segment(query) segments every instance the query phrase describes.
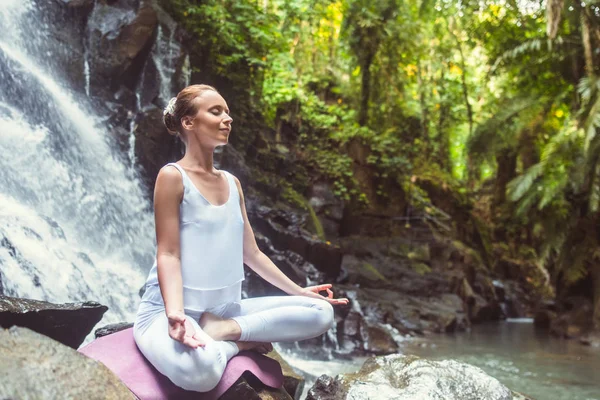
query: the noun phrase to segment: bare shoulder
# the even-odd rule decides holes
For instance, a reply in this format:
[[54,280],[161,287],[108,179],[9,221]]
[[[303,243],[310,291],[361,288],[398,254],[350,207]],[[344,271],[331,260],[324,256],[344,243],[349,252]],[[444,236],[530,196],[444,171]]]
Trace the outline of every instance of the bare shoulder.
[[173,166],[163,166],[160,170],[157,177],[156,181],[155,190],[155,196],[159,193],[169,193],[177,195],[179,197],[183,192],[183,181],[181,173]]
[[241,183],[237,177],[230,172],[228,172],[233,178],[234,181],[237,187],[238,191],[240,195],[240,198],[243,202],[244,196]]

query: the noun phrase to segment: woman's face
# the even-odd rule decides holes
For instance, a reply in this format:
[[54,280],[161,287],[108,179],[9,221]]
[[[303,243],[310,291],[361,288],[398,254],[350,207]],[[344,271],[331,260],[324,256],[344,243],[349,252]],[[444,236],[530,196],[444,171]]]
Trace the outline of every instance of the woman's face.
[[184,117],[184,127],[192,131],[191,132],[202,145],[213,146],[224,145],[228,143],[228,138],[231,131],[232,118],[229,115],[229,109],[226,102],[220,94],[209,89],[196,98],[198,110],[194,118],[188,120],[190,124],[189,129]]

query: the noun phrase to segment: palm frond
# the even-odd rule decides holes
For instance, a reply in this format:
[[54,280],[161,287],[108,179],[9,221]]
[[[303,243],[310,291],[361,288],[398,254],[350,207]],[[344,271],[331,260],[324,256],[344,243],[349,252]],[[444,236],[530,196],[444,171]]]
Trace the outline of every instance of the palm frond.
[[499,111],[492,117],[477,126],[472,135],[468,138],[467,145],[468,151],[477,158],[488,156],[500,148],[506,143],[513,143],[515,129],[510,129],[510,125],[520,113],[535,106],[539,105],[547,99],[544,98],[523,97],[514,99],[506,99],[503,105],[499,107]]
[[517,177],[507,184],[507,192],[508,196],[511,201],[517,201],[521,200],[526,193],[530,191],[535,181],[541,176],[544,171],[545,164],[542,162],[535,164],[529,168],[521,175]]

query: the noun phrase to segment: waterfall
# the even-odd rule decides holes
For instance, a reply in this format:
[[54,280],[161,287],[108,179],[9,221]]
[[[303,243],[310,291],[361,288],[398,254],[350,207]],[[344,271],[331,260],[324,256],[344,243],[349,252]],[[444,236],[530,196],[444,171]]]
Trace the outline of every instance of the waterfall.
[[[60,70],[52,66],[53,49],[47,47],[48,26],[44,23],[43,8],[31,0],[4,0],[0,12],[0,182],[0,291],[7,295],[59,302],[94,300],[110,307],[101,324],[133,320],[139,299],[138,293],[154,255],[154,227],[149,203],[133,168],[119,152],[101,117],[96,114],[86,94],[75,91]],[[90,73],[86,58],[85,73]]]

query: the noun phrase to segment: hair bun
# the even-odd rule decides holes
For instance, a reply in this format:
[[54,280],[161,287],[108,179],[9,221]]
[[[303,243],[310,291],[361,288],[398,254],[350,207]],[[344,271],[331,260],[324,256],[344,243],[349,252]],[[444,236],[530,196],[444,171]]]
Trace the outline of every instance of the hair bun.
[[177,99],[176,97],[172,97],[169,101],[167,105],[164,109],[163,112],[163,116],[170,115],[174,115],[175,111],[175,107]]

